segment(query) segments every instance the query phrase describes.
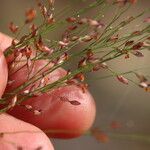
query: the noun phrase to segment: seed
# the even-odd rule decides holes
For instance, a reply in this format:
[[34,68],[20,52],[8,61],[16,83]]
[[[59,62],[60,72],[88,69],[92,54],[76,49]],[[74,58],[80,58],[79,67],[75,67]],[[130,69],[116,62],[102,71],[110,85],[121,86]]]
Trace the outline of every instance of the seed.
[[122,75],[118,75],[117,78],[119,81],[125,84],[128,84],[128,80],[124,77]]
[[41,114],[41,110],[35,110],[33,111],[34,115],[40,115]]
[[19,27],[13,24],[15,23],[11,22],[10,21],[9,28],[11,31],[11,32],[16,33],[18,31]]
[[66,19],[67,22],[72,23],[76,22],[76,18],[72,17],[70,17]]
[[17,102],[17,95],[15,95],[12,99],[8,107],[9,108],[11,108],[15,106]]
[[25,94],[29,94],[30,91],[29,90],[25,90],[23,93]]
[[24,22],[29,23],[31,22],[35,19],[36,15],[36,10],[34,9],[31,9],[27,10],[25,14],[26,16],[26,21]]
[[25,105],[25,107],[29,110],[31,110],[33,107],[30,105]]

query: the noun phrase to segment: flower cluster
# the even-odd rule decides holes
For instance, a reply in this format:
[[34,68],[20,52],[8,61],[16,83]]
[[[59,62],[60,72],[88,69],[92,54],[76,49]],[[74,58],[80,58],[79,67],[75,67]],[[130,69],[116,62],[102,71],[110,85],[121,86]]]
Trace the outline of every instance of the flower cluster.
[[[89,86],[85,81],[85,74],[89,72],[93,72],[101,70],[108,70],[120,82],[127,85],[131,82],[148,91],[150,91],[150,84],[147,77],[138,73],[135,71],[131,71],[123,73],[118,73],[113,70],[108,62],[115,59],[122,57],[126,59],[130,58],[130,54],[140,58],[144,57],[143,50],[150,50],[150,24],[149,26],[150,19],[149,17],[142,20],[145,25],[142,29],[133,31],[127,35],[120,35],[119,31],[125,28],[129,24],[138,18],[142,17],[145,12],[140,13],[136,16],[131,16],[118,23],[116,23],[129,8],[128,5],[136,3],[136,0],[118,0],[106,2],[105,0],[97,0],[84,9],[62,20],[57,17],[54,13],[54,0],[48,0],[48,6],[41,1],[37,0],[37,5],[43,20],[40,25],[35,24],[34,21],[37,17],[37,12],[33,7],[25,12],[25,19],[23,27],[20,27],[12,22],[9,24],[9,28],[12,33],[14,33],[14,38],[10,47],[9,46],[5,52],[5,56],[9,58],[9,79],[6,92],[0,101],[4,106],[0,111],[5,112],[11,109],[17,105],[24,108],[28,111],[32,112],[36,115],[40,115],[43,111],[40,109],[35,109],[30,105],[25,105],[21,103],[29,98],[38,97],[44,93],[48,93],[59,87],[64,87],[67,85],[75,85],[82,89],[83,94]],[[88,17],[81,17],[82,14],[96,7],[100,7],[105,4],[106,6],[111,5],[110,3],[121,5],[119,13],[115,14],[110,23],[105,23],[102,16],[97,15],[95,18]],[[66,73],[60,78],[50,81],[54,71],[66,65],[70,65],[74,60],[76,68],[71,70],[68,66]],[[60,36],[60,40],[49,39],[49,40],[45,39],[44,35],[55,30],[60,27],[64,27],[64,32]],[[107,142],[109,138],[105,133],[94,128],[91,133],[95,138],[103,142]],[[18,82],[16,88],[8,88],[13,86],[14,82],[14,75],[21,73],[26,73],[24,81]],[[81,103],[76,100],[70,100],[66,97],[60,96],[59,99],[62,102],[77,106]],[[140,81],[136,82],[124,76],[131,73]],[[25,35],[21,35],[22,28],[28,27],[29,33]],[[121,125],[113,121],[112,128],[119,128]],[[81,50],[75,50],[77,45],[80,45]],[[40,63],[40,67],[36,67],[39,65]]]

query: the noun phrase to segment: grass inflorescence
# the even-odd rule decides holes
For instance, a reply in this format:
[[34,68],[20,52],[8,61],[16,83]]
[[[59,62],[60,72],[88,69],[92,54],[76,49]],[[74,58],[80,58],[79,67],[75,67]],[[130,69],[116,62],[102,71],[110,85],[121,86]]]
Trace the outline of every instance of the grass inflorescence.
[[[144,57],[143,50],[150,50],[150,37],[149,35],[150,31],[149,18],[143,19],[143,15],[149,12],[149,10],[144,11],[134,16],[129,16],[122,21],[118,21],[132,6],[137,1],[133,0],[118,0],[109,2],[104,0],[99,0],[95,1],[79,11],[73,13],[65,19],[60,17],[63,12],[65,16],[67,8],[63,9],[57,14],[55,14],[54,3],[52,0],[45,4],[44,2],[37,0],[37,4],[41,15],[43,19],[41,25],[36,25],[34,22],[37,16],[37,11],[33,8],[28,10],[25,14],[26,19],[22,27],[17,26],[12,21],[9,25],[9,28],[14,35],[11,46],[6,49],[5,56],[14,58],[9,63],[9,78],[26,66],[28,70],[28,76],[27,81],[16,88],[4,94],[0,101],[1,104],[5,104],[5,107],[0,110],[1,113],[5,112],[17,105],[24,107],[28,110],[33,112],[36,115],[40,115],[40,110],[35,110],[30,106],[24,106],[20,103],[32,97],[38,96],[44,93],[48,93],[56,88],[72,84],[79,86],[84,91],[89,86],[85,82],[85,74],[89,72],[93,72],[101,70],[107,70],[112,74],[101,78],[105,79],[112,76],[124,84],[128,84],[132,82],[136,85],[148,91],[150,90],[150,84],[148,80],[149,76],[145,76],[137,73],[138,69],[127,71],[128,72],[119,73],[113,70],[107,62],[124,57],[124,59],[128,59],[132,55],[140,58]],[[119,5],[117,12],[108,24],[103,21],[104,14],[98,14],[92,17],[81,17],[83,13],[89,12],[95,8],[107,9],[113,5]],[[54,82],[48,82],[48,75],[60,67],[69,66],[74,60],[76,68],[72,70],[69,67],[66,75]],[[126,35],[120,35],[119,31],[124,29],[127,26],[139,18],[145,24],[143,28],[139,30],[134,30]],[[60,28],[64,29],[63,34],[60,34],[60,40],[50,39],[45,38],[45,35],[52,32],[56,31]],[[36,62],[42,60],[46,61],[46,64],[36,72],[32,74],[33,69]],[[104,141],[108,140],[107,136],[103,133],[97,135],[97,130],[93,130],[92,133],[97,138],[103,139]],[[140,81],[137,82],[125,77],[128,74],[132,74]],[[80,105],[79,101],[74,101],[64,100],[73,105]],[[29,27],[29,33],[21,35],[24,27]],[[13,81],[9,80],[8,84],[13,84]],[[80,49],[76,47],[80,45]]]

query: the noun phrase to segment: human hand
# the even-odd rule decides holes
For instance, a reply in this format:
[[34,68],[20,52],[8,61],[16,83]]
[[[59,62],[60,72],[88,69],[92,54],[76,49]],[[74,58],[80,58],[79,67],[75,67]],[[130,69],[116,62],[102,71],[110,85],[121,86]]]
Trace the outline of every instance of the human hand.
[[[16,149],[20,150],[22,148],[23,150],[27,149],[28,150],[39,150],[41,147],[41,150],[53,150],[53,147],[48,138],[41,130],[36,127],[32,125],[17,119],[9,115],[5,114],[1,114],[0,117],[0,124],[1,124],[0,128],[0,132],[3,133],[1,138],[0,141],[0,149],[11,150]],[[1,51],[0,54],[0,83],[0,95],[1,97],[3,93],[7,82],[8,71],[7,70],[7,64],[3,55]],[[91,109],[92,114],[86,114],[85,124],[92,124],[93,121],[95,116],[95,105],[89,106],[92,103],[87,102],[82,104],[84,105],[78,114],[75,116],[75,120],[77,120],[77,124],[81,122],[82,116],[84,117],[85,113],[81,113],[86,111],[83,109]],[[0,50],[4,51],[11,43],[12,39],[9,37],[0,33]],[[93,104],[93,100],[92,98],[88,96],[88,92],[85,97],[87,97],[87,101],[92,101]],[[68,115],[68,121],[70,116],[71,119],[72,118],[71,114]],[[79,128],[86,128],[81,125],[80,124]],[[57,124],[57,120],[54,119],[55,124]],[[69,126],[73,126],[73,124],[69,123]],[[62,93],[56,92],[58,95]],[[65,112],[65,108],[63,108],[64,110]],[[90,125],[87,126],[90,127]],[[68,91],[63,91],[66,92]]]

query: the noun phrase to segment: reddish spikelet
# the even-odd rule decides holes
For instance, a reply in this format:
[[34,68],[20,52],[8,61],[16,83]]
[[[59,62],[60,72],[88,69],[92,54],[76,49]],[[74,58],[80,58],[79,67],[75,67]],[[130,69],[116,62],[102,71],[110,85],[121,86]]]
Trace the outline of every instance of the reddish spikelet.
[[132,51],[130,52],[137,57],[143,57],[144,56],[143,53],[137,50]]
[[131,34],[134,35],[141,35],[141,31],[135,31]]
[[87,56],[88,61],[90,59],[94,56],[94,52],[93,54],[92,50],[88,50],[86,54]]
[[16,39],[13,39],[11,44],[12,46],[16,46],[17,43]]
[[28,58],[30,58],[32,54],[32,51],[30,47],[28,47],[30,46],[26,47],[25,52],[25,56]]
[[132,49],[134,50],[138,50],[142,48],[144,44],[143,42],[138,42],[137,44],[133,45]]
[[66,19],[67,22],[72,23],[76,22],[77,19],[74,17],[70,17]]
[[24,94],[29,94],[31,92],[28,90],[23,91]]
[[32,33],[32,37],[35,37],[36,36],[38,31],[37,30],[37,26],[34,24],[33,23],[30,27]]
[[95,139],[99,141],[99,142],[106,143],[109,141],[109,138],[107,134],[101,131],[97,128],[93,128],[95,129],[92,129],[91,133]]
[[48,14],[47,9],[43,4],[41,7],[41,11],[44,17],[46,18]]
[[59,41],[58,43],[62,49],[63,48],[67,46],[68,46],[69,42],[65,41],[67,42],[63,41]]
[[15,81],[16,80],[8,80],[7,84],[8,86],[12,85]]
[[124,84],[128,84],[128,80],[124,77],[122,75],[118,75],[117,78],[118,80]]
[[87,18],[83,18],[79,20],[78,23],[78,24],[82,25],[80,24],[84,24],[88,23],[88,19]]
[[80,38],[78,36],[74,36],[70,38],[70,41],[76,41]]
[[88,88],[88,84],[84,83],[80,83],[76,85],[78,86],[78,87],[82,89],[83,93],[85,93]]
[[55,0],[48,0],[50,7],[53,7],[55,2]]
[[42,50],[43,44],[44,46],[42,39],[40,35],[38,41],[35,41],[34,44],[37,50]]
[[101,69],[102,67],[100,63],[98,63],[94,65],[93,70],[93,71],[97,71]]
[[118,34],[111,37],[110,36],[110,40],[109,38],[108,41],[115,42],[118,40],[119,35]]
[[15,106],[17,102],[17,95],[16,95],[11,99],[11,103],[10,101],[8,108],[11,108]]
[[49,55],[53,53],[54,51],[54,49],[52,48],[48,48],[47,46],[43,46],[41,50],[44,52],[48,53]]
[[68,70],[67,71],[66,75],[70,75],[71,74],[71,70],[70,69]]
[[125,44],[125,46],[130,46],[134,44],[134,43],[133,39],[132,41],[127,41]]
[[10,21],[9,28],[12,33],[16,33],[18,31],[19,27],[13,24],[15,23],[11,22]]
[[81,41],[86,42],[88,42],[92,40],[93,38],[89,35],[84,36],[81,40]]
[[142,82],[138,85],[142,88],[143,88],[147,89],[148,87],[148,83],[144,82]]
[[131,57],[129,56],[131,55],[127,54],[125,55],[125,59],[127,59]]
[[41,110],[33,110],[34,115],[41,115],[42,111],[41,113]]
[[65,61],[69,59],[69,55],[66,53],[65,53],[57,59],[57,64],[63,63]]
[[66,82],[68,85],[72,85],[77,84],[77,81],[73,79],[69,79],[71,80],[67,80]]
[[69,26],[68,29],[68,30],[72,31],[78,28],[78,26],[76,25],[71,25],[73,26]]
[[32,110],[34,108],[30,105],[25,105],[25,108],[29,110]]
[[32,65],[32,62],[30,58],[28,58],[27,61],[27,66],[28,70]]
[[109,139],[108,135],[104,133],[99,133],[101,134],[97,135],[96,139],[101,142],[103,143],[107,143],[109,140]]
[[100,34],[96,31],[94,31],[90,33],[90,37],[93,39],[97,40],[99,35]]
[[96,29],[100,29],[105,26],[101,21],[94,20],[92,19],[88,19],[88,23],[91,27],[95,27]]
[[127,4],[127,3],[134,4],[138,1],[136,0],[117,0],[113,3],[116,4],[120,4],[118,5],[123,6]]
[[122,127],[120,123],[116,121],[112,121],[110,125],[111,128],[114,129],[120,129]]
[[104,69],[108,69],[108,67],[107,63],[103,62],[102,64],[101,62],[101,67]]
[[85,79],[84,74],[82,73],[80,73],[76,75],[75,74],[74,79],[77,79],[83,82]]
[[78,64],[78,68],[85,66],[86,66],[87,62],[86,58],[84,58],[80,60]]
[[144,19],[144,22],[149,23],[150,23],[150,17],[146,17],[148,18]]
[[94,26],[98,27],[99,26],[99,22],[96,20],[88,19],[88,22],[90,26]]
[[25,108],[27,108],[25,109],[31,112],[35,115],[41,115],[42,114],[42,110],[38,110],[34,109],[31,105],[19,105],[21,106]]
[[34,24],[33,23],[30,27],[30,28],[32,32],[36,30],[37,30],[37,26]]
[[26,16],[26,21],[24,22],[29,23],[31,22],[35,19],[36,15],[36,10],[34,9],[31,9],[27,10],[25,14]]
[[55,21],[55,20],[52,13],[51,15],[47,17],[47,23],[50,24],[54,23]]

